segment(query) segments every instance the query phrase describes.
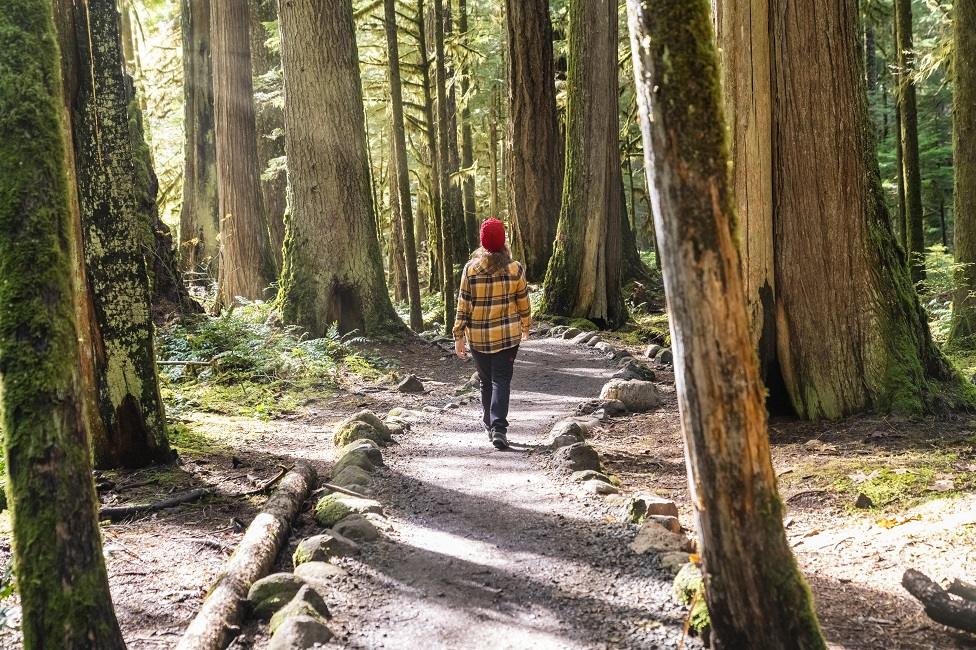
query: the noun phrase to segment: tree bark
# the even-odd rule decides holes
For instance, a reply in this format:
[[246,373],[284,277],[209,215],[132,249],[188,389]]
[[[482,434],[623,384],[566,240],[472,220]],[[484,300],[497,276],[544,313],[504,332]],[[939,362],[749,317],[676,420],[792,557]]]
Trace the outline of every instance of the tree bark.
[[454,26],[451,0],[442,3],[441,18],[444,47],[443,54],[444,73],[446,93],[446,126],[448,137],[442,141],[447,143],[448,161],[445,174],[448,180],[449,192],[447,196],[451,205],[450,211],[445,213],[453,219],[451,225],[453,247],[452,258],[456,263],[467,258],[470,253],[468,246],[461,179],[461,167],[459,149],[459,133],[457,91],[459,78],[452,55],[447,52],[446,46],[448,42],[454,42]]
[[558,217],[560,213],[563,172],[563,142],[557,122],[553,39],[548,0],[506,0],[506,13],[509,47],[508,132],[511,143],[511,171],[509,189],[510,221],[512,225],[514,251],[523,262],[528,280],[543,280],[552,251]]
[[715,648],[825,649],[808,587],[798,569],[782,525],[782,508],[770,455],[763,392],[747,316],[743,276],[735,239],[732,188],[728,174],[728,154],[720,94],[718,59],[713,43],[708,0],[628,0],[630,31],[648,177],[669,308],[678,395],[691,491],[701,537],[706,600],[712,627],[712,643]]
[[184,84],[184,156],[183,197],[180,215],[180,256],[183,269],[216,277],[220,226],[218,216],[216,154],[215,144],[213,83],[210,34],[211,20],[209,0],[181,0],[182,43]]
[[924,216],[921,195],[922,186],[919,154],[916,86],[913,77],[915,66],[915,54],[913,46],[913,30],[911,0],[895,0],[897,67],[900,75],[899,92],[900,96],[901,126],[900,136],[902,148],[905,200],[905,216],[908,227],[908,250],[912,281],[916,283],[925,278],[925,261]]
[[84,6],[74,6],[73,25],[75,31],[73,51],[64,51],[68,78],[80,80],[67,86],[75,93],[70,99],[74,115],[74,146],[88,287],[94,312],[92,344],[102,429],[93,431],[92,452],[96,468],[135,467],[171,460],[155,363],[154,327],[152,322],[150,277],[146,254],[156,241],[147,213],[148,190],[137,166],[130,127],[130,96],[123,70],[117,8],[114,0],[91,0]]
[[403,237],[403,245],[406,285],[410,306],[410,327],[417,332],[423,330],[423,325],[413,213],[412,208],[406,144],[406,136],[400,71],[399,46],[397,32],[395,0],[384,0],[384,10],[391,95],[391,124],[395,174],[391,172],[391,178],[395,178],[396,195],[391,198],[391,205],[398,204],[399,229]]
[[267,289],[275,279],[273,255],[270,248],[268,228],[263,209],[261,190],[251,63],[248,0],[210,0],[218,197],[220,226],[220,255],[218,279],[218,306],[231,307],[240,299],[253,300],[267,298]]
[[613,328],[622,324],[627,316],[620,289],[621,207],[620,197],[621,177],[618,150],[617,63],[617,4],[611,0],[571,0],[569,7],[569,63],[565,173],[562,204],[554,247],[544,282],[540,313],[576,318],[586,318],[603,327]]
[[428,232],[432,235],[428,247],[431,268],[428,287],[428,291],[432,293],[442,288],[442,268],[441,253],[442,249],[441,230],[441,167],[439,159],[438,136],[438,129],[434,113],[434,97],[436,93],[433,77],[431,73],[433,48],[427,37],[427,18],[428,12],[425,8],[425,0],[418,0],[417,9],[416,31],[422,81],[423,99],[424,103],[423,107],[426,142],[430,158],[429,172],[430,178],[430,222]]
[[279,300],[285,321],[305,328],[315,336],[323,336],[334,322],[343,333],[357,330],[366,334],[403,327],[391,304],[386,285],[371,194],[359,64],[351,2],[320,3],[314,0],[290,0],[279,3],[285,96],[285,133],[289,175],[289,213]]
[[965,342],[976,333],[976,238],[976,67],[973,63],[976,59],[976,3],[972,0],[958,0],[954,3],[953,38],[953,100],[954,242],[956,262],[964,265],[957,277],[957,289],[953,301],[951,340],[972,346],[976,341]]
[[[473,73],[469,61],[471,53],[467,53],[461,66],[459,84],[461,99],[460,123],[461,137],[460,145],[461,153],[460,165],[464,172],[461,188],[467,248],[473,250],[479,246],[479,226],[476,210],[474,165],[473,154],[473,138],[470,105],[472,99],[469,95]],[[467,0],[458,0],[458,25],[460,42],[466,47],[469,39],[468,30]]]
[[[52,21],[52,3],[39,0],[9,0],[0,4],[0,134],[0,194],[0,310],[0,428],[3,432],[8,497],[12,518],[13,556],[22,612],[23,647],[29,650],[49,648],[115,650],[125,647],[112,605],[96,514],[96,499],[91,470],[78,341],[74,273],[78,215],[71,175],[69,116],[65,108],[56,33]],[[70,24],[71,17],[58,2],[54,10],[60,24]]]
[[433,10],[435,63],[437,146],[436,152],[439,170],[438,178],[440,202],[440,233],[441,241],[440,252],[444,307],[445,333],[450,334],[455,316],[456,302],[454,278],[454,249],[456,236],[455,225],[460,219],[455,211],[450,178],[452,172],[457,170],[450,164],[450,140],[455,136],[450,128],[448,109],[446,57],[444,43],[444,21],[443,0],[434,0]]

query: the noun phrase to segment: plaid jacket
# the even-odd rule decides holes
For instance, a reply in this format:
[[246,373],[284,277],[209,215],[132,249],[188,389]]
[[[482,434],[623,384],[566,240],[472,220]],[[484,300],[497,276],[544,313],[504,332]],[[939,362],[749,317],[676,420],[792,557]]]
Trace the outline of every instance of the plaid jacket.
[[521,264],[513,261],[505,268],[497,270],[494,274],[488,274],[487,260],[472,260],[466,264],[462,273],[457,304],[457,317],[452,331],[456,340],[466,335],[471,349],[483,353],[493,353],[519,345],[523,331],[528,331],[531,323],[531,313],[524,270]]

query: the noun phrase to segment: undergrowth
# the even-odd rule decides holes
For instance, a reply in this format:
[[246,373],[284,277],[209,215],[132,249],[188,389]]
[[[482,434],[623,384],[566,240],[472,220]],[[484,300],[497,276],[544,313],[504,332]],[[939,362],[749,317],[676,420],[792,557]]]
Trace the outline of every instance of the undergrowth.
[[[158,353],[165,363],[160,366],[162,391],[170,411],[200,410],[270,419],[281,413],[291,411],[315,397],[328,395],[340,382],[344,373],[375,379],[383,374],[383,364],[355,351],[351,344],[359,340],[340,336],[334,326],[324,338],[308,339],[300,329],[281,325],[271,307],[263,303],[249,303],[218,316],[189,319],[162,330],[158,335]],[[184,365],[171,362],[191,362]]]

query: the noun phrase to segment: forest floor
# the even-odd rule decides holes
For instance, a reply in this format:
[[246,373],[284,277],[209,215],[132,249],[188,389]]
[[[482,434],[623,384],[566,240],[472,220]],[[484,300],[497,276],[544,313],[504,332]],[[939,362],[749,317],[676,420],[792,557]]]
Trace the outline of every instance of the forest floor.
[[[385,507],[384,537],[357,556],[339,560],[346,573],[326,595],[339,648],[678,648],[685,611],[670,600],[670,578],[650,555],[638,556],[627,547],[637,527],[621,521],[619,510],[552,469],[542,445],[551,424],[597,393],[614,368],[593,350],[560,340],[534,338],[521,349],[513,387],[511,452],[495,452],[480,429],[476,394],[455,395],[474,367],[425,342],[365,344],[372,355],[394,360],[401,373],[417,373],[428,390],[415,396],[396,393],[390,381],[345,379],[342,390],[327,397],[311,396],[303,405],[273,419],[171,408],[182,426],[173,428],[181,459],[179,466],[100,475],[102,502],[141,502],[197,486],[213,487],[215,495],[203,501],[102,528],[115,606],[130,648],[171,648],[200,605],[204,595],[265,497],[241,496],[299,458],[310,460],[325,477],[337,453],[331,441],[333,423],[365,407],[381,414],[398,405],[422,412],[424,417],[384,453],[387,467],[375,474],[371,492]],[[976,648],[976,642],[931,622],[898,584],[904,568],[917,568],[937,579],[966,576],[976,563],[976,419],[960,416],[911,420],[864,418],[815,424],[775,419],[771,425],[774,461],[787,508],[787,534],[812,587],[832,649]],[[655,492],[677,501],[683,525],[692,528],[672,374],[659,366],[657,384],[665,403],[653,413],[611,420],[590,439],[625,492]],[[0,604],[0,647],[19,647],[15,595]],[[302,514],[278,565],[287,571],[296,542],[318,531],[308,511]],[[250,623],[231,647],[262,647],[267,637]],[[852,506],[861,492],[877,505],[863,511]],[[10,557],[6,531],[0,539],[0,560]],[[701,647],[696,639],[684,639],[684,647]]]

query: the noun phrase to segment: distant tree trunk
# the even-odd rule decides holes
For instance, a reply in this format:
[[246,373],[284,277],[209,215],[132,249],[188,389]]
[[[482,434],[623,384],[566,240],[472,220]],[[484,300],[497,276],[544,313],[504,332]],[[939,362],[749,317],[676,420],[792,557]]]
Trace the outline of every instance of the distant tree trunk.
[[641,259],[637,246],[635,235],[628,216],[626,195],[621,172],[618,176],[620,180],[619,187],[620,206],[619,215],[620,220],[621,260],[621,281],[626,282],[632,281],[646,282],[651,279],[650,271]]
[[[900,135],[895,135],[896,165],[897,211],[895,220],[900,238],[900,243],[906,254],[906,260],[909,258],[910,244],[909,237],[910,225],[907,218],[904,167],[903,144]],[[895,134],[901,134],[901,117],[900,100],[896,100],[895,115]]]
[[[23,647],[29,650],[52,648],[70,650],[126,648],[112,605],[103,556],[90,461],[76,323],[74,269],[78,218],[67,154],[69,116],[64,109],[58,46],[52,19],[52,3],[45,0],[9,0],[0,4],[0,134],[0,181],[3,199],[0,203],[0,308],[0,429],[3,433],[8,498],[12,520],[12,551],[22,614]],[[55,2],[59,24],[70,25],[71,15]]]
[[899,91],[900,95],[901,127],[900,136],[902,147],[906,218],[908,226],[909,259],[912,281],[916,283],[925,278],[925,263],[924,218],[921,195],[921,178],[919,154],[917,105],[915,81],[912,76],[915,68],[915,54],[913,45],[911,0],[895,0],[897,65],[900,75]]
[[210,0],[217,169],[220,228],[220,256],[218,280],[218,306],[231,308],[239,298],[250,300],[267,298],[267,287],[275,280],[273,255],[270,248],[267,223],[265,219],[261,189],[251,65],[248,0]]
[[718,58],[712,43],[708,0],[628,0],[638,98],[644,137],[649,186],[653,186],[655,224],[661,251],[675,357],[677,388],[691,486],[701,538],[706,594],[714,647],[805,650],[825,648],[810,593],[794,559],[782,523],[783,512],[770,455],[763,392],[747,316],[743,276],[736,245],[734,205],[727,170],[728,153],[720,97]]
[[397,174],[392,173],[387,176],[391,198],[390,207],[388,257],[389,274],[391,279],[389,283],[393,290],[394,301],[400,304],[409,300],[403,240],[404,236],[400,211],[401,207],[398,199]]
[[[257,134],[257,146],[264,213],[268,225],[270,246],[275,261],[276,269],[280,270],[282,261],[282,249],[285,233],[284,219],[286,208],[287,173],[282,169],[268,174],[269,163],[285,155],[284,132],[284,120],[282,108],[270,100],[255,104],[255,118]],[[266,45],[269,37],[265,24],[277,20],[277,0],[251,0],[251,25],[250,29],[252,74],[255,85],[266,93],[277,89],[278,83],[262,79],[280,67],[280,54]]]
[[447,53],[446,44],[453,41],[453,28],[452,0],[446,0],[442,5],[443,40],[445,44],[442,60],[445,68],[446,100],[446,126],[448,137],[438,142],[447,142],[448,163],[445,173],[448,180],[450,209],[446,214],[452,217],[451,229],[453,246],[452,257],[455,262],[466,259],[470,252],[468,248],[462,188],[459,180],[460,168],[458,115],[456,91],[458,82],[458,75],[451,55]]
[[[489,150],[488,154],[489,162],[489,214],[497,219],[499,208],[498,165],[498,121],[497,112],[495,109],[496,102],[493,96],[492,105],[489,113],[488,138]],[[519,255],[524,255],[524,252],[520,252]]]
[[404,238],[402,242],[406,288],[410,305],[410,327],[417,332],[423,330],[423,325],[414,224],[410,189],[405,130],[396,17],[395,0],[384,0],[384,12],[388,59],[391,102],[393,165],[395,173],[391,173],[391,179],[396,179],[390,186],[396,188],[396,194],[391,197],[391,206],[398,206],[396,212],[399,216],[399,230]]
[[434,112],[434,96],[436,92],[431,72],[433,48],[427,37],[426,20],[428,12],[425,8],[425,0],[418,0],[416,30],[423,90],[423,107],[426,142],[430,157],[430,226],[427,230],[431,235],[428,248],[431,268],[428,289],[432,293],[442,288],[441,235],[441,167],[439,159],[438,136],[438,128]]
[[76,93],[71,99],[75,120],[73,132],[87,279],[95,318],[92,343],[99,398],[99,410],[104,426],[91,441],[96,468],[135,467],[171,460],[155,363],[154,331],[152,319],[150,278],[146,255],[156,241],[145,210],[149,198],[144,169],[138,169],[130,132],[129,93],[123,71],[117,7],[114,0],[91,0],[84,6],[74,6],[75,50],[63,52],[67,78],[80,80],[67,86]]
[[722,63],[725,111],[730,128],[730,143],[733,162],[732,186],[740,251],[753,344],[758,352],[761,377],[769,384],[776,374],[775,278],[774,269],[772,161],[772,112],[769,13],[769,0],[749,0],[745,2],[717,0],[716,23]]
[[620,286],[621,249],[620,169],[618,150],[617,65],[617,3],[612,0],[571,0],[569,4],[569,63],[565,173],[562,204],[553,252],[545,278],[540,313],[577,318],[586,318],[603,327],[616,328],[627,319]]
[[976,4],[971,0],[958,0],[954,3],[953,40],[953,155],[954,177],[954,240],[956,262],[967,265],[958,273],[957,290],[953,300],[951,340],[972,346],[975,342],[970,339],[976,332],[976,241],[976,64]]
[[334,322],[343,333],[357,330],[365,334],[399,329],[402,325],[391,304],[385,281],[371,195],[361,80],[351,3],[310,0],[279,0],[281,48],[284,77],[286,144],[289,173],[289,213],[279,300],[284,321],[303,327],[315,336],[322,336]]
[[506,0],[506,13],[509,45],[508,132],[511,143],[511,172],[509,188],[510,220],[513,226],[515,252],[523,262],[528,280],[542,281],[551,255],[561,203],[563,143],[557,120],[552,28],[548,0]]
[[[808,0],[801,4],[776,0],[772,16],[774,76],[774,135],[773,194],[776,198],[775,246],[778,356],[786,388],[795,412],[804,418],[839,417],[864,410],[918,412],[941,404],[971,401],[972,387],[964,384],[931,341],[926,314],[918,302],[891,230],[874,152],[858,38],[858,0]],[[824,255],[824,233],[830,233],[832,255]],[[831,66],[809,65],[829,58]]]
[[864,49],[867,90],[870,96],[877,90],[878,82],[878,72],[876,48],[876,41],[874,29],[871,25],[866,25],[864,29]]
[[441,246],[440,251],[445,323],[445,332],[450,333],[455,316],[456,300],[454,278],[454,259],[455,225],[460,219],[454,210],[455,206],[452,196],[450,173],[457,170],[451,167],[450,158],[450,141],[453,137],[453,133],[450,129],[447,95],[447,73],[444,40],[444,23],[443,0],[434,0],[433,11],[437,116],[437,155],[439,171],[438,177],[440,201],[440,228]]
[[181,0],[182,43],[184,84],[184,158],[183,197],[180,215],[180,255],[183,269],[196,272],[205,272],[216,278],[219,241],[216,156],[214,122],[213,81],[211,62],[210,31],[211,21],[209,0]]
[[[461,67],[459,85],[461,96],[460,126],[461,132],[461,165],[465,175],[461,185],[462,192],[463,210],[465,218],[467,249],[472,250],[479,246],[479,226],[476,210],[474,165],[473,152],[473,140],[470,105],[472,99],[469,95],[473,70],[468,62]],[[459,37],[464,45],[469,41],[467,6],[466,0],[458,0],[458,21]],[[466,60],[471,57],[467,54]]]

